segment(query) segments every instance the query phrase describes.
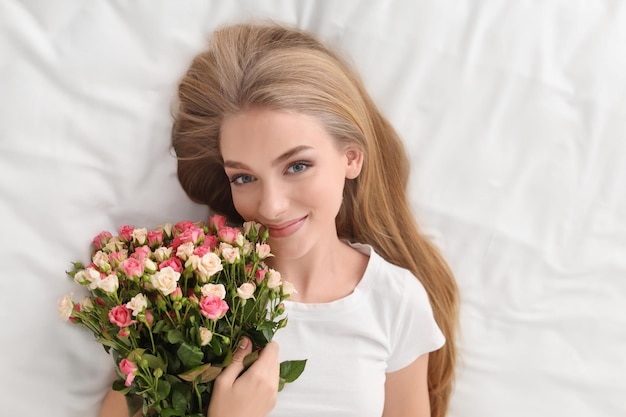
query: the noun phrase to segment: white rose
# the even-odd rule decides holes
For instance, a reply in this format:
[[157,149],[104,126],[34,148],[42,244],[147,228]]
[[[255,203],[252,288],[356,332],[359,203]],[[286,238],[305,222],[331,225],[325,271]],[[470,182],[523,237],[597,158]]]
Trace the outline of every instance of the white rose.
[[170,258],[172,250],[172,248],[164,247],[158,247],[154,252],[155,259],[159,262],[162,262]]
[[212,338],[212,334],[210,330],[206,328],[201,326],[199,329],[199,331],[201,342],[201,346],[205,346],[209,344]]
[[254,294],[256,286],[252,283],[248,282],[243,284],[237,289],[237,293],[239,297],[245,300],[252,298]]
[[127,304],[126,302],[126,307],[132,310],[132,316],[136,316],[142,312],[147,308],[147,301],[145,297],[141,292],[132,298]]
[[224,299],[226,295],[226,291],[224,285],[222,284],[205,284],[205,285],[201,287],[201,291],[202,295],[206,297],[211,296],[216,296],[220,298],[220,299]]
[[282,279],[281,274],[277,271],[273,269],[269,269],[269,276],[267,286],[272,289],[276,289],[280,286],[282,282],[281,279]]
[[73,308],[73,304],[72,299],[73,293],[69,293],[71,294],[66,295],[59,301],[57,306],[58,308],[58,312],[60,316],[63,320],[68,320],[71,315]]
[[144,245],[146,242],[147,238],[147,234],[148,232],[146,228],[138,228],[134,229],[131,235],[135,243],[136,243],[140,245]]
[[111,274],[106,277],[102,279],[97,282],[97,287],[108,293],[116,292],[119,287],[119,283],[117,275]]
[[178,280],[180,279],[180,273],[168,266],[162,269],[156,273],[152,276],[152,283],[155,288],[165,295],[169,295],[176,289]]
[[195,248],[193,243],[191,242],[187,242],[180,245],[177,250],[176,255],[178,257],[181,259],[186,260],[192,255]]
[[282,290],[283,294],[287,295],[291,295],[292,294],[297,293],[297,292],[294,286],[291,282],[285,281],[284,281],[282,285]]

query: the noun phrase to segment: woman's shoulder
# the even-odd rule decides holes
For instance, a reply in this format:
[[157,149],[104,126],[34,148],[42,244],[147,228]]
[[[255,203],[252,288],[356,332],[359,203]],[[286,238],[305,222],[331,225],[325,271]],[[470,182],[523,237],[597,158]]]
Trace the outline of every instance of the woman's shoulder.
[[407,297],[414,300],[428,300],[425,289],[418,278],[408,269],[390,262],[377,253],[374,248],[370,245],[358,243],[350,243],[353,248],[369,256],[368,266],[366,270],[364,278],[371,283],[371,290],[375,293],[380,295],[385,294],[397,300],[403,299]]

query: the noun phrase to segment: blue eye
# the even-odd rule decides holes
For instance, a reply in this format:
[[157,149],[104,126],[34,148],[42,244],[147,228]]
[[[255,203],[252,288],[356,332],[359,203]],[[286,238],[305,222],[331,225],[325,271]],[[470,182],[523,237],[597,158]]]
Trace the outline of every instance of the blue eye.
[[245,184],[253,181],[254,177],[250,175],[244,174],[240,174],[233,177],[232,177],[230,181],[231,183],[240,185],[241,184]]
[[300,161],[298,161],[289,166],[287,170],[288,173],[298,173],[303,171],[310,167],[310,164],[306,162]]

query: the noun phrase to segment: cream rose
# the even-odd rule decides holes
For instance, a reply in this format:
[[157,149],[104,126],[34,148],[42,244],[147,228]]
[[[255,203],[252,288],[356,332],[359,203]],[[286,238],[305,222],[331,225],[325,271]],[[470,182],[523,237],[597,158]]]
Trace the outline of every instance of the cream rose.
[[119,237],[116,236],[111,238],[104,248],[106,252],[117,252],[125,248],[125,244],[124,243]]
[[276,289],[280,286],[282,282],[282,278],[280,272],[277,271],[273,269],[269,269],[269,276],[267,286],[272,289]]
[[155,259],[159,262],[162,262],[170,258],[172,252],[172,248],[164,247],[158,247],[154,252]]
[[248,282],[243,284],[237,289],[237,292],[238,296],[244,300],[248,299],[253,298],[256,286],[252,282]]
[[143,294],[140,293],[131,298],[131,299],[126,305],[132,312],[132,316],[136,316],[144,311],[147,307],[147,300]]
[[88,312],[92,310],[94,306],[92,299],[88,296],[85,296],[80,303],[80,305],[81,311],[85,311]]
[[73,303],[72,299],[73,293],[69,293],[71,294],[66,295],[59,301],[57,306],[59,315],[63,320],[67,320],[70,318],[73,308]]
[[135,243],[139,245],[143,245],[146,243],[148,231],[146,228],[137,228],[132,231],[131,235]]
[[97,282],[97,287],[108,293],[112,293],[116,292],[119,287],[119,281],[117,275],[111,274]]
[[195,255],[191,255],[185,264],[185,266],[191,265],[196,272],[197,272],[201,282],[205,282],[212,276],[223,269],[221,260],[218,255],[212,252],[208,252],[201,257]]
[[176,289],[178,280],[180,279],[180,273],[168,266],[162,269],[156,273],[152,276],[152,283],[155,288],[160,291],[164,295],[169,295]]
[[291,295],[292,294],[297,293],[297,292],[294,286],[291,282],[285,281],[284,281],[282,285],[282,290],[283,294],[287,295]]
[[228,263],[233,264],[239,259],[240,255],[239,249],[235,247],[233,247],[229,245],[220,245],[221,247],[221,252],[222,256]]
[[192,255],[195,248],[193,243],[191,242],[187,242],[182,244],[178,247],[176,254],[176,256],[185,261]]
[[222,284],[205,284],[205,285],[201,287],[201,291],[202,295],[206,297],[211,296],[216,296],[220,298],[220,299],[224,299],[226,295],[226,291],[224,285]]
[[93,263],[102,271],[106,273],[110,271],[111,267],[109,262],[109,258],[107,254],[102,251],[97,251],[94,255],[92,259]]
[[212,332],[208,329],[206,328],[201,326],[199,329],[199,333],[201,341],[201,346],[205,346],[209,344],[212,339]]
[[257,243],[256,246],[256,251],[260,259],[262,260],[270,256],[274,256],[270,253],[270,246],[267,244],[261,244]]

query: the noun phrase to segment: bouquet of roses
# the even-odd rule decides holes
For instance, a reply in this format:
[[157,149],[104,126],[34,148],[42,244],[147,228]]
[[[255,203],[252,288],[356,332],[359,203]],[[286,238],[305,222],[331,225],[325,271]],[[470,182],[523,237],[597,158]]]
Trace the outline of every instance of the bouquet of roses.
[[[75,304],[70,293],[59,301],[58,309],[62,317],[90,330],[108,353],[115,359],[118,378],[112,388],[126,394],[130,416],[141,409],[144,416],[205,416],[214,380],[231,360],[233,352],[243,335],[249,337],[257,348],[261,348],[271,341],[276,331],[287,324],[283,302],[295,290],[289,282],[282,280],[279,272],[267,267],[263,261],[272,255],[266,242],[267,234],[259,223],[247,222],[240,228],[228,227],[223,216],[210,217],[208,224],[185,221],[175,225],[167,224],[152,230],[122,226],[117,237],[103,231],[95,237],[92,262],[86,266],[77,262],[68,274],[78,284],[87,287],[90,295]],[[287,382],[293,382],[304,369],[306,360],[281,362],[279,389]],[[256,358],[252,353],[243,364],[248,365]]]

